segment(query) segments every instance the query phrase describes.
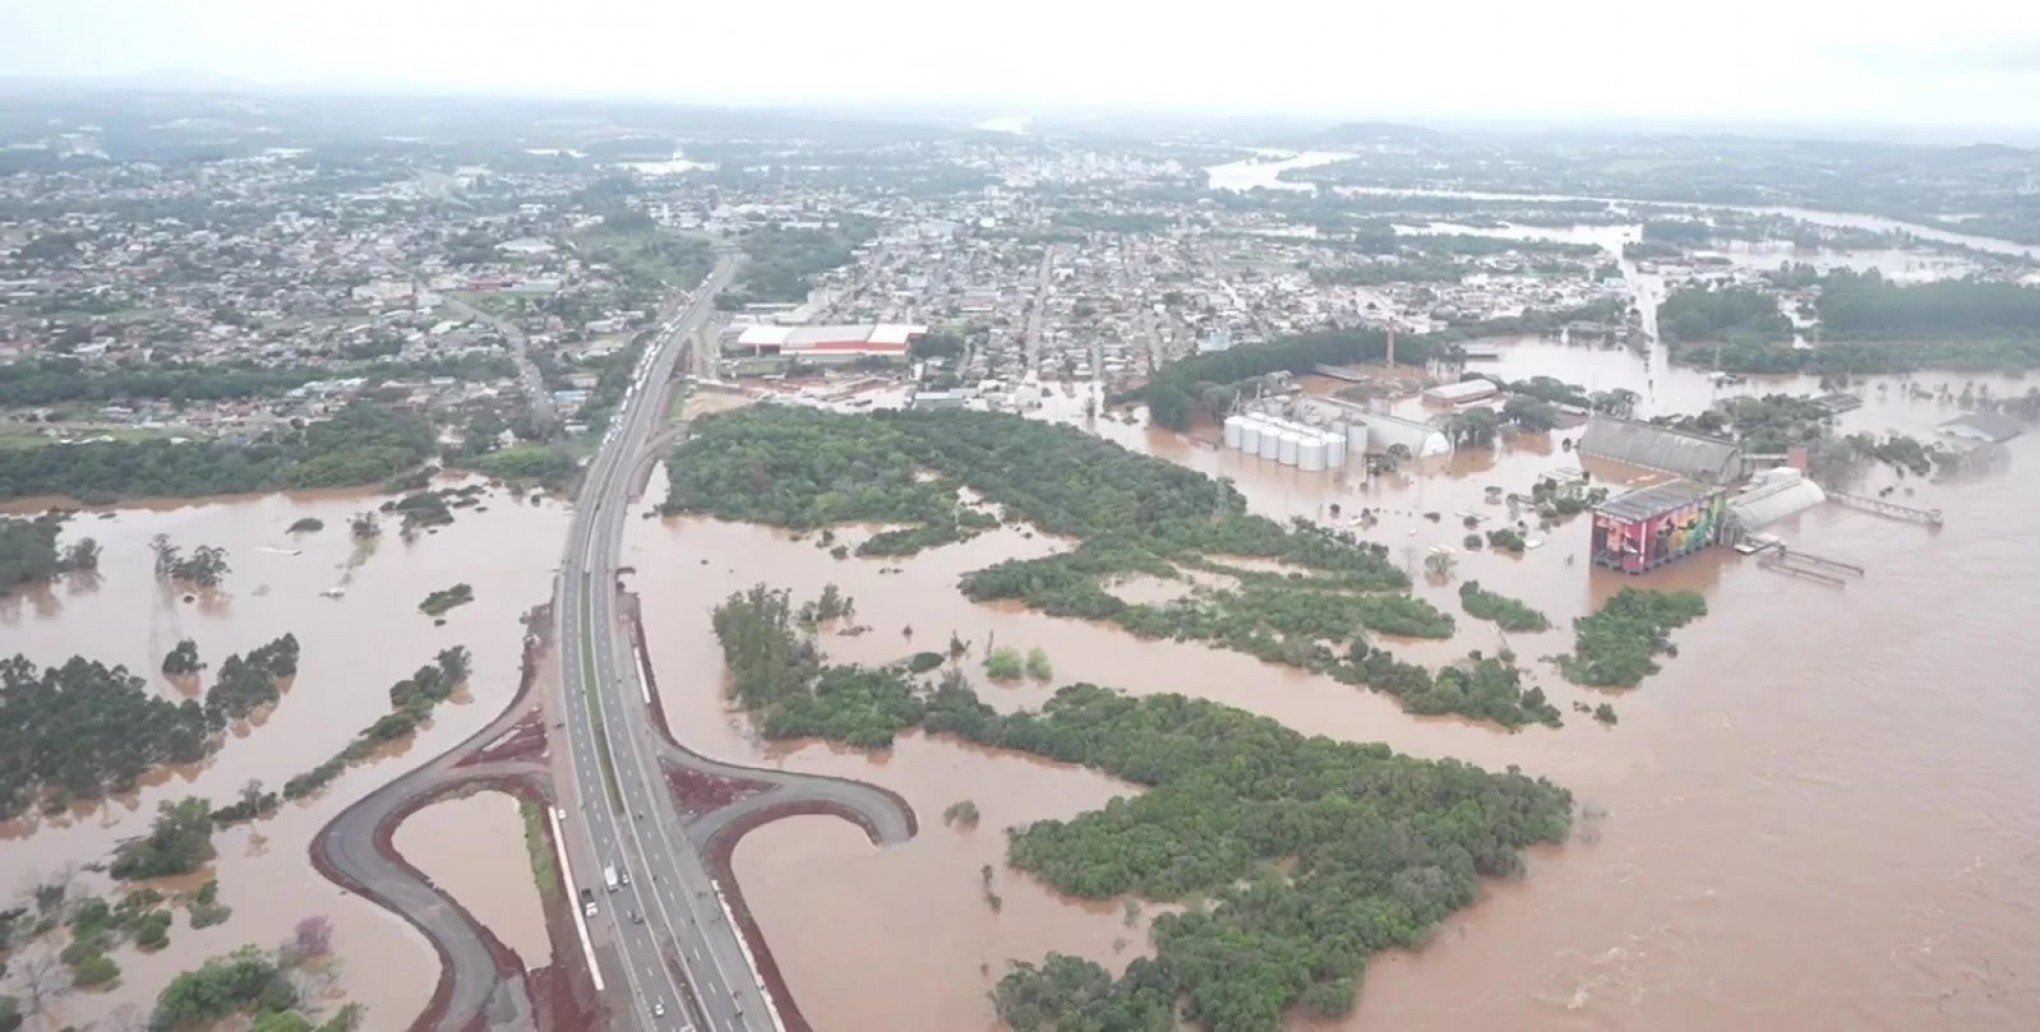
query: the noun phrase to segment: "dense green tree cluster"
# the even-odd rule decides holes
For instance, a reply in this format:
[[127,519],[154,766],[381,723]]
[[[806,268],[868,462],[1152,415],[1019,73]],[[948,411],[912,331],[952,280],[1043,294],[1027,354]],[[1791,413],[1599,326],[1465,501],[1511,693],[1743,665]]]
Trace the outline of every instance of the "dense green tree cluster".
[[222,826],[269,816],[275,812],[281,801],[276,792],[264,790],[262,783],[259,779],[251,779],[244,784],[240,797],[235,802],[214,810],[211,815],[215,823]]
[[163,363],[105,369],[88,368],[82,360],[68,357],[55,357],[0,364],[0,406],[40,406],[79,401],[95,402],[134,399],[160,399],[174,401],[201,401],[278,396],[307,382],[335,375],[327,371],[302,367],[269,368],[230,364]]
[[189,873],[214,857],[211,839],[214,826],[210,801],[201,798],[190,797],[176,802],[163,802],[147,836],[119,843],[107,871],[115,879],[130,880]]
[[1714,229],[1708,222],[1694,219],[1654,219],[1645,222],[1640,230],[1643,241],[1654,243],[1665,243],[1689,247],[1703,247],[1713,239]]
[[216,587],[230,570],[226,550],[221,547],[206,545],[196,546],[188,556],[163,533],[153,537],[150,548],[154,556],[154,572],[159,580],[191,586],[207,588]]
[[732,675],[732,689],[739,702],[751,713],[769,738],[822,736],[866,747],[889,746],[896,733],[919,722],[923,708],[903,672],[825,665],[811,633],[801,633],[788,592],[758,586],[729,598],[714,611],[713,625]]
[[692,512],[802,529],[854,522],[909,523],[917,530],[879,534],[859,554],[897,555],[970,536],[996,520],[959,505],[953,483],[918,477],[913,440],[886,422],[781,406],[696,420],[691,435],[669,457],[670,489],[663,510],[669,513]]
[[[1290,1006],[1305,1002],[1327,1014],[1346,1010],[1369,952],[1420,945],[1437,921],[1475,898],[1479,878],[1519,871],[1521,847],[1566,836],[1571,797],[1552,785],[1516,774],[1494,775],[1452,761],[1430,762],[1396,756],[1386,748],[1304,737],[1267,718],[1173,694],[1133,699],[1094,685],[1063,688],[1041,712],[1001,716],[964,688],[944,687],[930,700],[927,729],[1088,766],[1148,787],[1147,792],[1067,821],[1041,821],[1016,833],[1008,847],[1011,862],[1066,892],[1097,898],[1132,892],[1153,899],[1209,898],[1214,903],[1155,921],[1156,960],[1138,962],[1108,991],[1092,977],[1009,978],[999,987],[1002,1015],[1044,1028],[1101,1028],[1107,1011],[1140,1018],[1127,1028],[1164,1028],[1179,998],[1186,1018],[1216,1029],[1274,1029]],[[1057,980],[1089,985],[1074,995],[1051,990]],[[1033,1018],[1004,1008],[1029,1000]]]
[[168,932],[173,920],[171,912],[158,906],[164,901],[161,893],[145,888],[128,892],[113,906],[100,897],[87,897],[73,904],[66,922],[72,938],[59,955],[59,959],[71,968],[75,986],[87,987],[109,984],[119,977],[119,967],[105,954],[122,942],[131,940],[143,952],[154,952],[168,946]]
[[1728,340],[1748,340],[1766,343],[1790,339],[1792,331],[1790,320],[1780,311],[1777,298],[1769,292],[1755,288],[1695,286],[1673,291],[1658,308],[1658,324],[1667,341],[1677,343]]
[[1350,647],[1346,662],[1333,667],[1327,672],[1343,682],[1363,684],[1398,698],[1408,712],[1426,715],[1458,714],[1494,722],[1513,730],[1533,723],[1559,727],[1563,717],[1539,688],[1523,688],[1519,670],[1503,659],[1472,654],[1469,662],[1443,668],[1434,675],[1423,667],[1399,661],[1385,651],[1357,641]]
[[[1096,966],[1062,957],[1015,968],[994,993],[1002,1016],[1017,1028],[1170,1028],[1180,1000],[1187,1018],[1217,1029],[1274,1029],[1293,1004],[1334,1015],[1348,1009],[1369,952],[1420,945],[1438,920],[1475,899],[1479,877],[1515,873],[1524,845],[1563,839],[1570,825],[1570,795],[1549,783],[1515,774],[1493,775],[1463,764],[1398,757],[1387,748],[1303,736],[1267,718],[1175,694],[1135,699],[1091,684],[1065,687],[1038,713],[999,714],[955,678],[922,698],[893,670],[853,671],[889,685],[883,707],[874,694],[831,694],[816,683],[819,650],[793,627],[789,597],[760,586],[718,608],[715,625],[742,704],[766,723],[792,703],[822,712],[799,732],[873,745],[918,722],[930,732],[1085,765],[1145,787],[1147,792],[1066,821],[1041,821],[1017,832],[1009,843],[1009,861],[1066,892],[1095,898],[1132,893],[1161,901],[1200,896],[1213,902],[1155,922],[1156,960],[1137,962],[1116,982]],[[1514,669],[1488,658],[1448,672],[1447,690],[1479,692],[1489,680],[1514,680]]]
[[2040,341],[2040,287],[1975,279],[1939,280],[1907,285],[1886,280],[1878,270],[1836,269],[1821,279],[1817,307],[1824,337],[1837,340],[1856,339],[1956,340],[1971,339]]
[[1014,648],[1001,648],[994,650],[986,656],[984,666],[987,676],[995,680],[1012,681],[1019,680],[1025,672],[1025,664],[1021,652]]
[[288,633],[242,656],[230,655],[220,664],[214,685],[207,691],[205,709],[209,724],[216,729],[223,727],[227,721],[242,719],[258,707],[275,702],[280,696],[280,682],[295,676],[298,668],[299,645],[293,634]]
[[52,515],[34,519],[0,518],[0,595],[24,584],[45,582],[62,573],[96,569],[100,550],[95,540],[86,537],[61,550],[57,543],[63,519]]
[[[1473,698],[1464,692],[1441,691],[1427,674],[1419,690],[1397,690],[1406,677],[1369,677],[1341,657],[1363,631],[1442,640],[1454,632],[1452,617],[1405,593],[1409,579],[1386,559],[1386,549],[1300,520],[1287,527],[1247,512],[1244,497],[1228,484],[1060,426],[1008,416],[959,412],[842,416],[793,408],[757,408],[699,420],[700,435],[675,450],[670,508],[806,528],[838,520],[894,518],[955,506],[953,483],[963,484],[1016,520],[1080,541],[1076,549],[1037,559],[1008,560],[965,575],[959,586],[974,602],[1012,598],[1051,615],[1111,621],[1142,637],[1199,640],[1394,693],[1406,701]],[[1187,598],[1159,605],[1129,605],[1105,589],[1112,580],[1130,574],[1177,577],[1181,566],[1223,574],[1235,587],[1202,589]],[[1499,719],[1509,727],[1542,720],[1536,709],[1483,703],[1471,716]],[[1287,575],[1225,563],[1228,557],[1276,560],[1299,569]]]
[[1476,581],[1466,581],[1458,588],[1461,604],[1468,614],[1480,619],[1492,621],[1504,630],[1518,632],[1539,632],[1549,628],[1549,621],[1542,613],[1516,599],[1486,590]]
[[384,743],[403,738],[413,733],[439,703],[449,698],[470,675],[471,656],[464,646],[456,646],[439,651],[433,663],[422,666],[409,677],[399,681],[389,689],[392,710],[363,730],[340,752],[317,766],[289,779],[282,790],[283,799],[296,800],[311,795],[333,781],[351,765],[368,758]]
[[429,616],[437,617],[452,609],[472,601],[474,594],[472,587],[464,582],[449,588],[431,592],[420,605],[419,610]]
[[345,1032],[355,1027],[359,1009],[349,1005],[320,1025],[305,1016],[300,995],[293,983],[290,958],[248,945],[224,956],[211,958],[198,968],[178,975],[159,993],[148,1027],[153,1032],[172,1032],[213,1027],[237,1015],[247,1015],[253,1032]]
[[1659,417],[1652,422],[1683,430],[1715,436],[1732,436],[1748,450],[1763,453],[1781,453],[1791,446],[1810,446],[1826,437],[1833,423],[1833,412],[1814,398],[1782,394],[1769,394],[1760,397],[1744,396],[1730,398],[1694,416]]
[[480,506],[485,489],[481,484],[467,484],[458,487],[420,490],[405,486],[397,489],[413,491],[404,497],[383,503],[382,512],[400,516],[400,531],[407,539],[422,529],[451,525],[455,520],[454,510]]
[[853,257],[853,249],[875,235],[875,227],[862,220],[847,220],[837,228],[788,228],[770,225],[747,233],[741,244],[748,260],[737,284],[726,294],[731,300],[718,303],[740,307],[744,302],[797,302],[805,300],[815,275],[848,263]]
[[18,449],[0,449],[0,499],[42,495],[61,495],[97,503],[142,496],[192,496],[375,483],[417,465],[433,454],[436,439],[431,425],[418,415],[358,404],[328,420],[271,431],[261,439],[246,445],[219,441],[108,441]]
[[1510,381],[1496,376],[1482,375],[1477,378],[1491,381],[1504,393],[1522,398],[1550,403],[1554,405],[1567,405],[1583,408],[1593,408],[1593,397],[1582,387],[1548,376],[1539,375],[1516,381]]
[[1946,337],[1922,339],[1824,341],[1818,348],[1794,348],[1785,344],[1748,340],[1731,341],[1720,346],[1693,346],[1674,348],[1674,359],[1728,372],[1766,374],[1803,372],[1824,375],[1860,375],[1902,373],[1925,369],[1973,371],[2021,370],[2040,368],[2040,338],[1976,338]]
[[551,490],[563,490],[571,484],[581,468],[579,460],[565,448],[555,445],[521,445],[489,452],[469,462],[470,467],[487,476],[520,483],[535,483]]
[[9,762],[0,762],[0,819],[15,817],[37,803],[56,810],[76,799],[93,799],[133,788],[141,776],[160,765],[196,762],[216,749],[226,724],[279,697],[277,682],[297,672],[297,639],[287,634],[245,655],[228,656],[202,704],[194,699],[173,703],[148,693],[142,680],[125,669],[74,658],[63,666],[40,670],[22,655],[0,662],[0,755]]
[[[1321,331],[1282,339],[1267,344],[1187,357],[1162,367],[1143,391],[1154,423],[1173,429],[1187,428],[1196,410],[1196,401],[1204,385],[1227,385],[1278,371],[1305,373],[1318,364],[1350,364],[1382,361],[1386,355],[1386,333],[1377,329]],[[1426,338],[1398,341],[1398,360],[1420,363],[1438,356],[1440,346]]]
[[1704,597],[1693,591],[1662,592],[1625,587],[1591,615],[1575,620],[1576,642],[1572,653],[1558,657],[1564,676],[1578,684],[1609,687],[1633,687],[1658,670],[1655,655],[1676,652],[1669,639],[1669,632],[1707,613]]
[[[309,382],[357,375],[378,383],[396,379],[454,375],[471,380],[508,378],[516,374],[514,363],[504,355],[464,355],[439,357],[417,362],[378,361],[331,366],[260,366],[246,362],[203,363],[175,361],[97,367],[65,355],[0,364],[0,406],[47,406],[78,402],[93,403],[158,399],[176,404],[251,398],[277,398]],[[352,358],[376,357],[364,353],[345,356]]]
[[73,799],[92,799],[133,788],[141,776],[163,764],[195,762],[209,753],[211,732],[203,707],[196,701],[170,702],[148,693],[142,680],[123,669],[74,658],[61,667],[40,669],[22,655],[0,662],[0,766],[0,819],[14,818],[38,803],[59,811]]
[[209,879],[188,897],[188,916],[192,929],[202,929],[223,923],[232,915],[232,908],[217,901],[218,883],[216,879]]

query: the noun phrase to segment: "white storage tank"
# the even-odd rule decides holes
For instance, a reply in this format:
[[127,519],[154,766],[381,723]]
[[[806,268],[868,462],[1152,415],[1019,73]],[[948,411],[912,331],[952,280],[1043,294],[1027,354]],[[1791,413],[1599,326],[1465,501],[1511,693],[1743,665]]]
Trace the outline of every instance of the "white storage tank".
[[1237,447],[1243,452],[1252,455],[1258,454],[1265,431],[1263,424],[1257,419],[1246,417],[1243,421],[1240,439]]
[[1279,458],[1280,440],[1285,432],[1271,426],[1263,426],[1259,442],[1258,454],[1261,458],[1273,460]]
[[1277,431],[1278,437],[1278,459],[1282,464],[1292,466],[1297,465],[1299,449],[1302,440],[1302,436],[1290,430],[1285,429]]
[[1311,472],[1323,471],[1326,467],[1327,457],[1327,445],[1323,437],[1314,432],[1300,439],[1297,465],[1300,470]]
[[1336,430],[1328,430],[1323,433],[1322,438],[1325,448],[1325,463],[1327,469],[1338,469],[1344,466],[1346,458],[1346,440],[1343,432]]
[[1240,449],[1245,417],[1240,415],[1231,415],[1226,418],[1223,425],[1223,440],[1226,447],[1233,449]]

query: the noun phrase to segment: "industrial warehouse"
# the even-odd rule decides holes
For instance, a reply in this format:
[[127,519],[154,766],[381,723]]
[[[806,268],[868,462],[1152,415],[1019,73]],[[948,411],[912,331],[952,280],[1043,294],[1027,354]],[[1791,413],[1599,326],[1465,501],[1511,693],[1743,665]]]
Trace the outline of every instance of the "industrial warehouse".
[[922,325],[880,323],[868,324],[812,326],[790,326],[759,324],[741,327],[734,340],[723,345],[724,353],[734,357],[778,357],[823,363],[852,361],[860,359],[905,359],[913,342],[926,335],[928,328]]

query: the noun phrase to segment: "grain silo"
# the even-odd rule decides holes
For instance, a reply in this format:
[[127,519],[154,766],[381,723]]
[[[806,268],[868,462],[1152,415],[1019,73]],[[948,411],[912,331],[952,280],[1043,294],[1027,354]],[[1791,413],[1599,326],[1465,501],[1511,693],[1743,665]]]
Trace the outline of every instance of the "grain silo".
[[1287,429],[1277,430],[1278,438],[1278,460],[1284,465],[1293,466],[1297,465],[1299,448],[1302,441],[1302,436],[1293,430]]
[[1228,448],[1238,450],[1241,446],[1243,427],[1246,422],[1246,416],[1235,414],[1227,417],[1223,424],[1223,444]]
[[1325,464],[1328,469],[1340,469],[1345,465],[1347,444],[1344,431],[1334,428],[1321,431],[1320,436],[1325,449]]
[[1258,417],[1250,415],[1243,418],[1238,449],[1250,455],[1258,455],[1263,436],[1267,429]]
[[1261,431],[1257,453],[1263,459],[1279,459],[1280,437],[1285,432],[1271,425],[1264,424]]
[[1325,470],[1327,461],[1327,445],[1323,435],[1313,430],[1299,435],[1297,466],[1301,471],[1314,472]]

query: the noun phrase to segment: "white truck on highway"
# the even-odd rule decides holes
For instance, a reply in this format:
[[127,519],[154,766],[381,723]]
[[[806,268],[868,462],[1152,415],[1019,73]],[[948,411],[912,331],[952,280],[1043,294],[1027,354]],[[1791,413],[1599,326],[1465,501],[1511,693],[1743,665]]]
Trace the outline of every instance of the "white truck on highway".
[[613,865],[606,865],[603,871],[605,884],[608,891],[613,893],[618,890],[620,883],[617,868]]

